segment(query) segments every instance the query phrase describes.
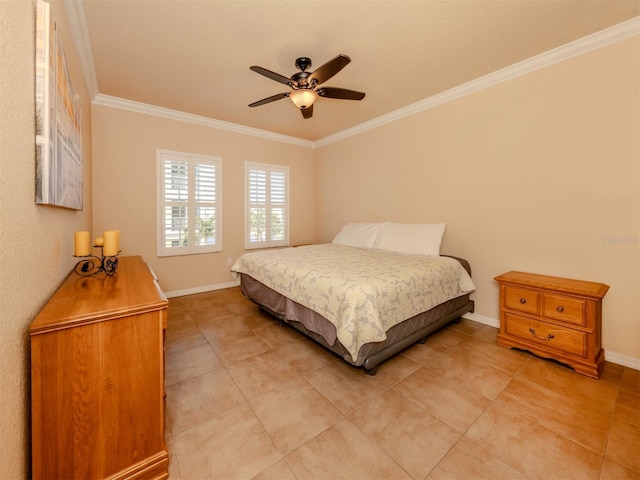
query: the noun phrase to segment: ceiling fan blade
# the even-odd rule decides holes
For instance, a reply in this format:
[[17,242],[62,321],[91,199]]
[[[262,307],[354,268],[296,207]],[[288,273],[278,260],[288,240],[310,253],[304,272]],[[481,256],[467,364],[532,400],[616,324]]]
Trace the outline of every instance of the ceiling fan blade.
[[306,119],[311,118],[313,114],[313,104],[308,107],[301,110],[303,118]]
[[281,93],[263,99],[252,103],[247,106],[251,107],[255,107],[259,106],[276,101],[289,96],[289,93]]
[[297,86],[297,82],[294,81],[289,78],[259,66],[251,66],[250,69],[255,72],[260,74],[266,77],[289,86],[293,85]]
[[321,66],[312,73],[307,80],[310,84],[315,81],[315,84],[321,84],[325,82],[336,74],[352,60],[347,55],[341,54]]
[[327,87],[323,87],[315,91],[319,96],[327,98],[341,99],[356,100],[361,100],[365,97],[365,93],[341,88]]

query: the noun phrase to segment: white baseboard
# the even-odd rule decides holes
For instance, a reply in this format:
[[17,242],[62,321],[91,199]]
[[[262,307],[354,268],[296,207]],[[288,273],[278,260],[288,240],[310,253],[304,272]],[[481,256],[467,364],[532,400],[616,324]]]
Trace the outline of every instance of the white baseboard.
[[474,313],[468,313],[463,315],[464,318],[479,323],[493,327],[498,328],[500,327],[500,323],[498,319],[496,319]]
[[[605,350],[605,361],[631,368],[636,370],[640,370],[640,358],[631,357],[607,350]],[[473,313],[468,313],[463,316],[464,318],[479,323],[493,327],[498,328],[500,327],[500,323],[498,319],[493,318]]]
[[[169,292],[164,292],[166,297],[170,298],[190,295],[240,286],[240,281],[234,281],[225,283],[209,285],[188,289]],[[629,357],[615,352],[605,351],[605,357],[606,361],[638,370],[640,370],[640,358]],[[500,328],[500,323],[498,319],[481,315],[474,313],[466,313],[463,318],[496,328]]]
[[163,292],[167,298],[171,298],[190,295],[201,293],[229,288],[236,287],[240,285],[240,281],[235,281],[218,284],[208,285],[187,289],[168,292]]
[[605,350],[605,360],[609,362],[631,368],[636,370],[640,370],[640,358],[636,358]]

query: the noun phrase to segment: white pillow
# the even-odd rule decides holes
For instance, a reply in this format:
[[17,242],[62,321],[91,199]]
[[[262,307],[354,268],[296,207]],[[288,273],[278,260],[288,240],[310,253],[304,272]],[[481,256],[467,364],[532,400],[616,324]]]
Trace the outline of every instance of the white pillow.
[[440,256],[440,248],[446,224],[442,223],[432,224],[409,224],[393,223],[389,222],[380,229],[373,247],[377,248],[407,254],[415,254],[431,256]]
[[335,237],[331,243],[363,248],[372,248],[376,239],[376,237],[380,229],[386,222],[384,223],[349,223],[343,226],[339,233]]

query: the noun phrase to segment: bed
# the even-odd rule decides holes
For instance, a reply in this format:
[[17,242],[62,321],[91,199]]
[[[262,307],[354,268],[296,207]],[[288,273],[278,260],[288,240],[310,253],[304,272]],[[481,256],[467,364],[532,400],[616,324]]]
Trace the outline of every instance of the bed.
[[439,251],[445,224],[425,225],[384,223],[346,224],[332,243],[256,251],[241,255],[232,268],[232,272],[240,281],[243,294],[273,316],[295,328],[338,355],[353,366],[359,367],[373,376],[382,362],[417,342],[422,342],[432,333],[474,309],[470,295],[474,288],[469,263],[464,259],[442,255]]

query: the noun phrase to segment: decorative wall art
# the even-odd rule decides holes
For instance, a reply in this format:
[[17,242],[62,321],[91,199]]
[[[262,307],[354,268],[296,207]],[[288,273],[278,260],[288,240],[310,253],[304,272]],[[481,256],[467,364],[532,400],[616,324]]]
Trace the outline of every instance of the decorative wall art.
[[51,18],[48,2],[38,0],[36,19],[35,107],[36,123],[36,203],[52,205],[78,210],[83,209],[83,189],[81,107],[80,97],[75,91],[71,82],[60,37],[57,33],[55,21]]

